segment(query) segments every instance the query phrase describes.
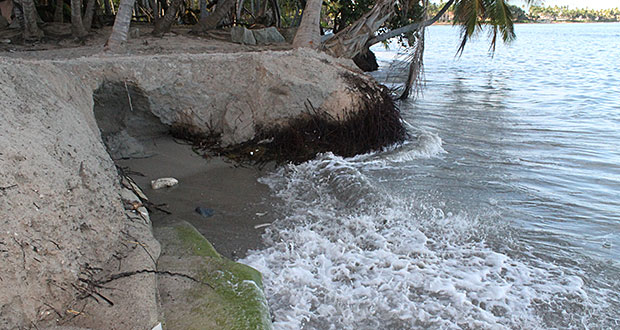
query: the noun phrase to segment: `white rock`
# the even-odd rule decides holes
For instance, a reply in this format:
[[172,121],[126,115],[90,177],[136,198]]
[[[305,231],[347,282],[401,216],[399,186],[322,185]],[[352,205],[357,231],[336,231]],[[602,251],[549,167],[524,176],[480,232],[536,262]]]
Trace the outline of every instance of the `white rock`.
[[151,188],[155,190],[167,187],[171,187],[178,184],[178,180],[174,178],[170,177],[166,178],[161,178],[154,180],[151,181]]

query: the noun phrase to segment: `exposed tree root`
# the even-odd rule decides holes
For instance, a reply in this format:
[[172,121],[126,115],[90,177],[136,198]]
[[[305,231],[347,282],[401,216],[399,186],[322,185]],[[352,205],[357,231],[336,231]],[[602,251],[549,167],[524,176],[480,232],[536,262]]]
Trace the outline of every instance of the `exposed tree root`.
[[359,92],[359,94],[365,96],[362,100],[362,108],[346,112],[343,118],[333,118],[326,113],[317,111],[310,103],[308,113],[290,121],[285,126],[265,127],[257,127],[256,137],[248,142],[228,147],[220,147],[219,142],[219,135],[215,133],[198,133],[187,125],[174,125],[171,130],[172,136],[193,142],[196,149],[203,151],[208,150],[238,162],[260,165],[270,162],[282,163],[287,162],[299,163],[314,158],[318,153],[329,152],[346,157],[378,150],[389,145],[404,141],[408,134],[402,123],[400,112],[386,87],[377,88],[364,79],[352,74],[344,74],[343,78],[347,81],[351,89]]

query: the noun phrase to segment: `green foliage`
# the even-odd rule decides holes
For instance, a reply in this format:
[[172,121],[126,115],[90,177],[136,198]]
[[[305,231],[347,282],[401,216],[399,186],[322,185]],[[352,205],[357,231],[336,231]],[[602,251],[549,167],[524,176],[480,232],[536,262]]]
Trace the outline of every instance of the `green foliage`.
[[[373,8],[377,1],[375,0],[326,0],[324,3],[322,24],[323,28],[331,30],[336,33],[342,30],[356,21]],[[377,33],[381,33],[423,20],[423,12],[422,1],[418,0],[411,0],[409,1],[394,1],[394,11],[396,14],[383,24]],[[403,46],[407,46],[411,44],[408,38],[415,39],[415,35],[411,33],[404,36],[399,36],[399,39]]]
[[453,24],[461,26],[461,43],[459,47],[458,52],[462,53],[468,40],[476,36],[479,32],[483,30],[483,26],[490,26],[491,50],[494,50],[498,36],[505,42],[510,42],[516,37],[514,32],[513,17],[513,13],[511,8],[505,0],[461,0],[455,2],[454,16],[454,20]]
[[567,6],[549,6],[545,7],[539,6],[532,6],[529,10],[529,18],[535,21],[569,21],[576,22],[580,21],[591,22],[595,21],[602,22],[616,22],[620,21],[620,9],[618,8],[603,9],[599,10],[587,9],[571,9]]

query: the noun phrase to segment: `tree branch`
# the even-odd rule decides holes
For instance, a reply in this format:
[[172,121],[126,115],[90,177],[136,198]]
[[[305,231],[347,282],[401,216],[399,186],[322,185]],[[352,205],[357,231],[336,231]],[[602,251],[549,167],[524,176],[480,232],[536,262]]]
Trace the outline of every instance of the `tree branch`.
[[368,41],[367,46],[369,47],[375,44],[397,36],[402,34],[420,29],[429,26],[433,24],[440,19],[454,2],[456,0],[449,0],[436,15],[432,18],[428,20],[422,22],[414,23],[407,25],[377,36],[373,38]]

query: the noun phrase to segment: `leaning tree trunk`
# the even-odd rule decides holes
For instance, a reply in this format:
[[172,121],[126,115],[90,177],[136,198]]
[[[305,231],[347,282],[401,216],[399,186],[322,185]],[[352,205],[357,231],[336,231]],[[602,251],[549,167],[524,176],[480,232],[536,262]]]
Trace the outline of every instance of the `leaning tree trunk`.
[[387,32],[376,36],[374,34],[386,20],[390,18],[394,13],[391,0],[382,0],[375,5],[372,10],[363,16],[351,25],[337,33],[332,37],[324,41],[322,47],[326,53],[336,57],[341,57],[352,58],[374,44],[409,32],[415,31],[433,24],[438,21],[456,0],[448,0],[437,14],[433,18],[420,22],[410,24]]
[[165,33],[170,31],[172,25],[177,15],[178,10],[183,2],[183,0],[173,0],[167,11],[165,13],[164,17],[160,19],[155,21],[154,28],[152,32],[153,36],[161,36]]
[[128,33],[132,17],[133,9],[134,4],[135,0],[121,0],[119,6],[118,12],[116,16],[111,35],[105,45],[105,49],[113,51],[120,50],[123,46],[123,45],[127,40]]
[[81,12],[82,8],[82,0],[71,0],[71,27],[73,36],[77,38],[81,38],[86,37],[87,33],[83,25]]
[[323,0],[307,0],[305,9],[304,9],[301,22],[293,40],[293,46],[297,48],[302,47],[316,49],[318,49],[321,45],[320,26],[319,28],[321,9]]
[[37,15],[35,5],[33,0],[22,0],[20,1],[22,9],[24,21],[24,25],[23,36],[26,41],[33,41],[40,40],[44,34],[42,30],[40,30],[37,24]]
[[439,12],[435,16],[430,19],[422,21],[423,22],[414,23],[392,30],[374,37],[368,41],[367,46],[369,47],[375,44],[397,36],[403,34],[415,31],[424,28],[433,24],[441,18],[454,2],[456,0],[449,0]]
[[196,25],[195,29],[201,30],[203,31],[215,29],[217,26],[230,11],[236,3],[236,0],[219,0],[217,4],[214,12],[213,12],[205,18],[201,17],[199,24]]
[[394,5],[393,0],[380,0],[373,8],[359,19],[324,42],[322,46],[325,52],[335,57],[341,57],[352,58],[364,50],[368,41],[373,37],[375,32],[380,28],[382,24],[394,14]]
[[88,0],[87,3],[83,20],[83,25],[86,31],[89,31],[91,28],[94,14],[95,10],[95,0]]
[[56,3],[54,15],[54,22],[63,23],[64,19],[64,10],[63,12],[64,6],[64,0],[56,0]]

